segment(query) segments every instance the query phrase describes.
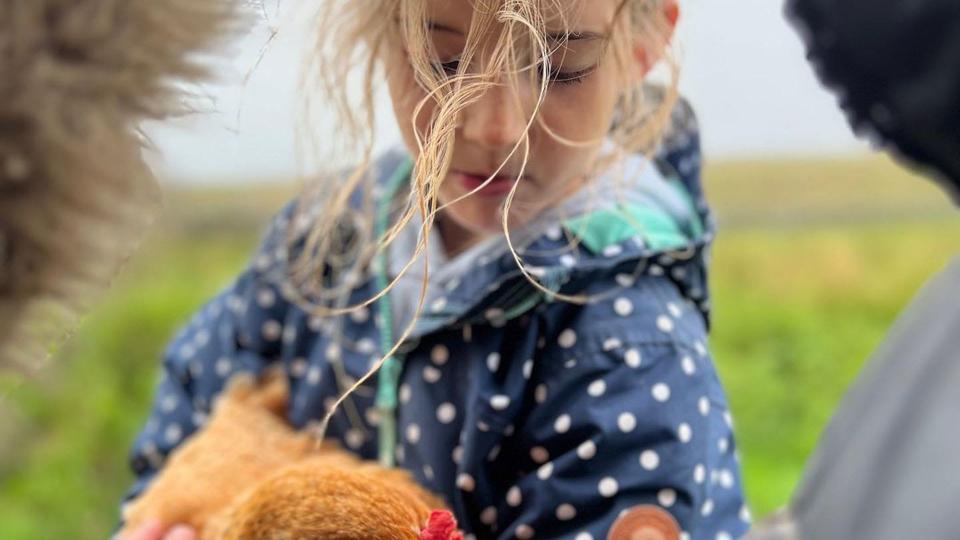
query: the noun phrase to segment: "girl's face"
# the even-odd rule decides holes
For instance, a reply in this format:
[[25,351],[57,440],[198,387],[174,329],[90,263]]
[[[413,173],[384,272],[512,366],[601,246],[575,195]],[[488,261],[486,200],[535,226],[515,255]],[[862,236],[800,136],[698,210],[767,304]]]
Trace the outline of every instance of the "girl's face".
[[[551,79],[536,120],[529,128],[530,153],[510,208],[510,227],[523,224],[580,187],[587,180],[605,134],[609,131],[618,98],[627,86],[643,75],[642,52],[628,45],[627,67],[614,59],[610,36],[618,10],[622,0],[561,0],[564,16],[546,17],[547,34],[569,32],[569,42],[551,56]],[[523,148],[522,144],[511,158],[510,153],[522,138],[535,106],[539,85],[529,80],[527,73],[520,73],[512,83],[505,76],[460,112],[450,168],[437,193],[441,206],[469,193],[503,166],[496,178],[480,191],[444,209],[439,223],[447,246],[455,251],[502,229],[501,207],[510,188],[521,172]],[[424,99],[426,93],[416,82],[400,32],[396,31],[386,54],[387,77],[395,113],[406,144],[415,156],[417,151],[415,131],[425,134],[436,104],[431,98],[412,123],[416,105]],[[428,34],[439,57],[440,69],[455,73],[473,14],[473,0],[424,0],[431,28]],[[467,74],[480,72],[502,29],[495,23],[488,35],[480,36],[480,47],[474,61],[478,66],[466,66]],[[583,144],[573,145],[561,142],[561,138]]]

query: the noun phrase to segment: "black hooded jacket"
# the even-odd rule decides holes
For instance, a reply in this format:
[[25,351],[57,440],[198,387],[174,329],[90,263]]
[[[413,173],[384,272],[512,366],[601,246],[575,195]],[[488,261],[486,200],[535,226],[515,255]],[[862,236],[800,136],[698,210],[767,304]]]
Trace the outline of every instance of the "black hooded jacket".
[[910,162],[944,183],[956,201],[960,202],[960,0],[788,0],[788,13],[801,30],[811,59],[822,81],[835,91],[855,130],[876,136]]

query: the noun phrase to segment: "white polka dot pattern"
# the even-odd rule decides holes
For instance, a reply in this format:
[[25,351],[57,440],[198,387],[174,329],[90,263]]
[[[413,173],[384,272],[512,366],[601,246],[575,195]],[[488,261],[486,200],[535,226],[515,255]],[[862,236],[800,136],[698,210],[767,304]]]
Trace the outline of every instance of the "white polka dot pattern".
[[[473,516],[457,516],[467,537],[604,539],[615,517],[637,504],[656,504],[681,518],[682,538],[729,540],[742,536],[751,517],[743,499],[732,422],[707,349],[705,322],[699,313],[709,303],[702,274],[684,251],[642,260],[634,259],[637,250],[652,250],[652,245],[638,238],[621,241],[597,252],[581,244],[551,251],[524,244],[524,267],[547,284],[552,279],[601,294],[584,305],[539,299],[531,310],[518,312],[510,303],[517,290],[508,279],[489,279],[489,269],[517,271],[512,258],[489,256],[489,266],[472,269],[469,275],[446,277],[433,288],[423,319],[441,324],[461,308],[475,310],[454,326],[417,331],[400,348],[395,424],[397,466],[412,471],[423,485],[449,500],[466,500]],[[248,277],[231,286],[187,326],[169,350],[170,370],[135,454],[143,472],[162,466],[168,452],[203,424],[217,394],[232,374],[260,370],[273,360],[286,367],[291,382],[290,421],[300,427],[314,424],[348,385],[358,380],[379,357],[385,313],[379,303],[355,309],[339,317],[295,312],[276,286]],[[376,376],[337,408],[326,433],[347,450],[373,460],[378,449],[377,430],[385,424],[376,403]],[[583,274],[583,263],[606,264],[603,277]],[[267,268],[275,263],[276,248],[255,259]],[[367,276],[354,275],[357,288],[374,286]],[[556,241],[568,241],[557,226]],[[368,288],[356,298],[370,298]]]

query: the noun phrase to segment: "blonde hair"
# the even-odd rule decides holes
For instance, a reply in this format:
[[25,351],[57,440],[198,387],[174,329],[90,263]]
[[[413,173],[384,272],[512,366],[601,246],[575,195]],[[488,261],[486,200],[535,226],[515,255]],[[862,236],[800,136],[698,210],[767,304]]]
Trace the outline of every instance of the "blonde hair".
[[[529,130],[535,123],[560,142],[574,146],[598,142],[565,140],[544,124],[537,114],[546,96],[549,73],[533,67],[548,64],[556,43],[547,40],[546,13],[564,13],[560,0],[473,0],[474,10],[457,74],[439,74],[423,0],[326,0],[316,14],[313,45],[302,83],[305,97],[301,133],[306,151],[323,150],[307,168],[324,162],[329,169],[306,184],[288,231],[291,259],[284,290],[294,301],[315,316],[333,317],[372,303],[387,293],[422,254],[424,269],[416,314],[391,349],[351,390],[369,378],[409,335],[424,305],[429,271],[425,244],[439,212],[438,189],[449,169],[459,114],[504,76],[512,83],[525,74],[539,91],[523,135],[510,154],[520,153],[524,167],[530,154]],[[384,53],[394,35],[404,42],[414,78],[426,95],[416,108],[416,117],[430,104],[434,109],[425,132],[416,132],[418,150],[410,183],[410,196],[396,208],[397,218],[383,234],[377,234],[372,207],[378,173],[373,170],[376,83],[385,78]],[[614,141],[618,156],[636,153],[653,154],[668,123],[677,97],[678,67],[668,46],[673,26],[664,13],[664,0],[622,0],[612,22],[608,53],[616,62],[629,62],[632,54],[626,38],[641,39],[651,57],[666,59],[670,78],[653,100],[642,84],[623,94],[607,138]],[[357,280],[417,214],[422,224],[418,243],[399,276],[366,301],[350,306],[346,299]],[[480,72],[468,73],[465,68],[478,53],[480,37],[496,27],[500,34]],[[502,227],[518,266],[534,286],[545,290],[527,271],[511,241],[507,221],[516,187],[506,198]],[[331,109],[336,112],[333,126],[322,116]],[[329,170],[331,164],[347,167],[345,175]],[[585,301],[580,297],[554,296],[574,303]],[[360,207],[350,204],[352,197],[361,197]],[[415,118],[397,120],[415,123]]]

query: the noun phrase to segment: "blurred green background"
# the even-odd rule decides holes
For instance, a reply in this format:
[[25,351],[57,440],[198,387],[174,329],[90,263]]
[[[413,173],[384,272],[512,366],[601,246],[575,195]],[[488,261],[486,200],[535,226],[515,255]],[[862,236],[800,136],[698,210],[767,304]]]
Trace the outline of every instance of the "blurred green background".
[[[716,313],[712,345],[734,412],[749,501],[759,518],[786,503],[808,455],[847,385],[917,289],[960,250],[960,218],[933,184],[916,179],[881,157],[858,160],[735,162],[708,165],[707,188],[721,222],[721,232],[715,248],[712,280]],[[90,315],[56,361],[26,384],[0,379],[0,509],[0,539],[106,538],[115,523],[117,502],[132,479],[125,464],[126,451],[145,416],[157,375],[161,350],[181,322],[241,270],[269,216],[294,192],[288,187],[258,186],[168,191],[164,215],[96,311]]]

